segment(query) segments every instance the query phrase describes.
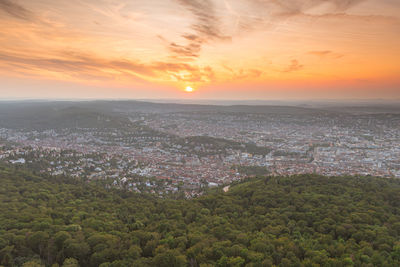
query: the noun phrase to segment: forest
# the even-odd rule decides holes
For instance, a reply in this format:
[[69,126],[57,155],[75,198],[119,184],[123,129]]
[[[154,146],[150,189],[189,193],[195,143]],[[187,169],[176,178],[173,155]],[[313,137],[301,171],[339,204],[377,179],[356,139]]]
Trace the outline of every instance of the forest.
[[203,196],[193,199],[161,198],[148,194],[140,194],[101,186],[93,182],[83,181],[68,177],[52,177],[6,166],[0,166],[0,266],[99,266],[103,267],[132,266],[348,266],[400,266],[400,180],[353,176],[339,177],[327,177],[316,175],[300,175],[288,177],[274,177],[270,176],[250,178],[231,185],[228,193],[219,188],[211,189]]

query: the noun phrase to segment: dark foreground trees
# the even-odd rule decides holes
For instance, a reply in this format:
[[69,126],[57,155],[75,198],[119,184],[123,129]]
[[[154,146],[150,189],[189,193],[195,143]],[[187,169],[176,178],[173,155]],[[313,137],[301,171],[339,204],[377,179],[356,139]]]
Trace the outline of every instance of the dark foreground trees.
[[0,167],[0,265],[13,266],[218,266],[400,266],[400,181],[368,177],[324,177],[312,175],[289,177],[266,177],[253,179],[231,186],[230,192],[224,193],[218,189],[201,198],[190,200],[159,199],[152,196],[113,190],[106,190],[98,186],[69,179],[40,177],[27,172]]

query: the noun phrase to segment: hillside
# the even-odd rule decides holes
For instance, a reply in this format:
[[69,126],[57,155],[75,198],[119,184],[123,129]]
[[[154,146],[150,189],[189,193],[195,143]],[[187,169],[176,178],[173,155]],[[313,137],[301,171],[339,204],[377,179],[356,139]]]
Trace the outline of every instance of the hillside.
[[[220,105],[160,103],[137,101],[102,101],[20,101],[10,102],[4,101],[0,102],[0,127],[13,128],[29,127],[46,128],[50,127],[57,128],[77,127],[76,122],[80,128],[87,124],[87,127],[98,127],[102,125],[101,121],[106,121],[106,126],[115,127],[119,125],[108,122],[111,120],[119,120],[119,123],[126,121],[127,117],[145,113],[152,114],[180,113],[207,114],[251,114],[285,116],[334,116],[377,115],[375,116],[389,114],[397,117],[400,113],[398,106],[390,105],[360,106],[335,106],[323,105],[316,107],[309,107],[280,105],[232,105],[228,106]],[[92,125],[95,120],[100,121]]]
[[26,107],[12,106],[10,107],[4,104],[0,106],[0,127],[8,128],[41,130],[45,129],[86,128],[115,128],[122,127],[129,123],[128,118],[109,112],[105,112],[93,108],[91,109],[79,106],[80,105],[62,106],[39,106],[29,105]]
[[289,177],[269,177],[255,178],[231,186],[228,192],[217,189],[198,199],[186,200],[161,199],[150,196],[114,190],[107,190],[94,184],[85,183],[68,178],[40,177],[28,172],[0,166],[0,264],[6,266],[78,266],[103,266],[303,266],[400,266],[400,181],[368,177],[327,177],[308,175]]

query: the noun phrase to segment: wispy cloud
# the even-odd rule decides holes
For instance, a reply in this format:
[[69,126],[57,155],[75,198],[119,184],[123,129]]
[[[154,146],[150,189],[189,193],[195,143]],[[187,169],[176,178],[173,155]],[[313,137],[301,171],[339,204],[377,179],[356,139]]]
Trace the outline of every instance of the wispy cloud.
[[195,21],[191,27],[196,33],[198,37],[194,40],[198,42],[200,38],[204,41],[211,40],[228,40],[232,37],[224,35],[220,30],[219,25],[219,18],[216,13],[215,10],[214,2],[210,0],[177,0],[180,4],[193,14]]
[[179,4],[187,10],[193,15],[194,21],[190,27],[193,32],[186,32],[181,36],[186,42],[186,44],[180,44],[176,42],[168,42],[168,48],[171,53],[172,52],[175,57],[183,59],[193,59],[199,57],[203,45],[215,41],[231,41],[231,37],[223,34],[220,29],[220,22],[215,10],[214,2],[210,0],[176,0]]
[[195,39],[189,42],[189,44],[185,45],[180,45],[173,42],[169,44],[169,50],[175,54],[176,55],[186,58],[198,57],[201,50],[201,43],[196,41]]
[[260,77],[262,75],[263,71],[256,69],[247,69],[247,70],[242,68],[238,70],[235,70],[225,65],[222,65],[222,67],[229,71],[231,74],[231,79],[234,80],[239,80],[256,78]]
[[[286,23],[289,18],[302,17],[312,19],[331,19],[344,20],[367,21],[373,22],[376,21],[384,21],[393,23],[400,23],[399,18],[388,15],[378,14],[356,14],[348,11],[354,7],[355,8],[368,0],[249,0],[254,10],[258,10],[260,14],[266,14],[263,16],[259,16],[258,19],[260,25],[277,24],[281,22]],[[242,23],[245,24],[255,20],[252,18],[242,17]],[[247,23],[246,20],[250,20]]]
[[32,21],[36,19],[35,14],[29,10],[14,1],[8,0],[0,0],[0,12],[3,12],[15,18],[28,21]]
[[292,72],[300,70],[305,66],[301,64],[297,61],[299,60],[293,59],[295,60],[291,60],[291,63],[281,72]]
[[343,57],[343,55],[329,50],[320,50],[316,51],[309,51],[307,54],[315,56],[322,58],[327,57],[339,58]]
[[307,14],[307,12],[314,8],[324,6],[319,12],[323,14],[329,14],[334,13],[343,12],[354,6],[366,1],[367,0],[251,0],[255,3],[261,7],[275,8],[275,15],[286,16],[291,16],[298,15]]
[[112,79],[119,75],[130,76],[136,78],[147,78],[156,80],[160,78],[164,80],[192,82],[208,82],[212,80],[214,76],[213,70],[209,66],[203,67],[184,63],[168,62],[154,62],[145,64],[138,61],[119,59],[111,60],[102,58],[92,55],[85,55],[74,53],[64,52],[57,55],[39,56],[33,56],[25,54],[12,54],[0,51],[0,69],[5,68],[9,69],[13,68],[20,73],[32,74],[44,72],[51,72],[60,73],[72,76],[99,77],[103,78],[108,77]]

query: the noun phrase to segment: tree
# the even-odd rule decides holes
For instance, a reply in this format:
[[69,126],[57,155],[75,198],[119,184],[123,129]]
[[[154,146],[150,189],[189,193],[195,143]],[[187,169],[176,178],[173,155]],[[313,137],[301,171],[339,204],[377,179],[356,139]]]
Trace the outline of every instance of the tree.
[[26,262],[21,266],[23,267],[43,267],[46,265],[42,264],[42,263],[40,259],[33,259],[35,260],[31,260],[27,262]]
[[63,264],[62,267],[79,267],[79,264],[77,260],[73,258],[69,258],[65,259]]
[[28,244],[31,249],[40,255],[44,255],[44,250],[46,249],[48,240],[49,240],[49,236],[48,233],[42,231],[38,231],[28,236],[27,241]]
[[186,266],[187,262],[186,263],[186,258],[184,255],[180,255],[177,251],[168,250],[166,251],[158,254],[154,257],[154,261],[153,262],[155,266],[164,267],[182,267]]

